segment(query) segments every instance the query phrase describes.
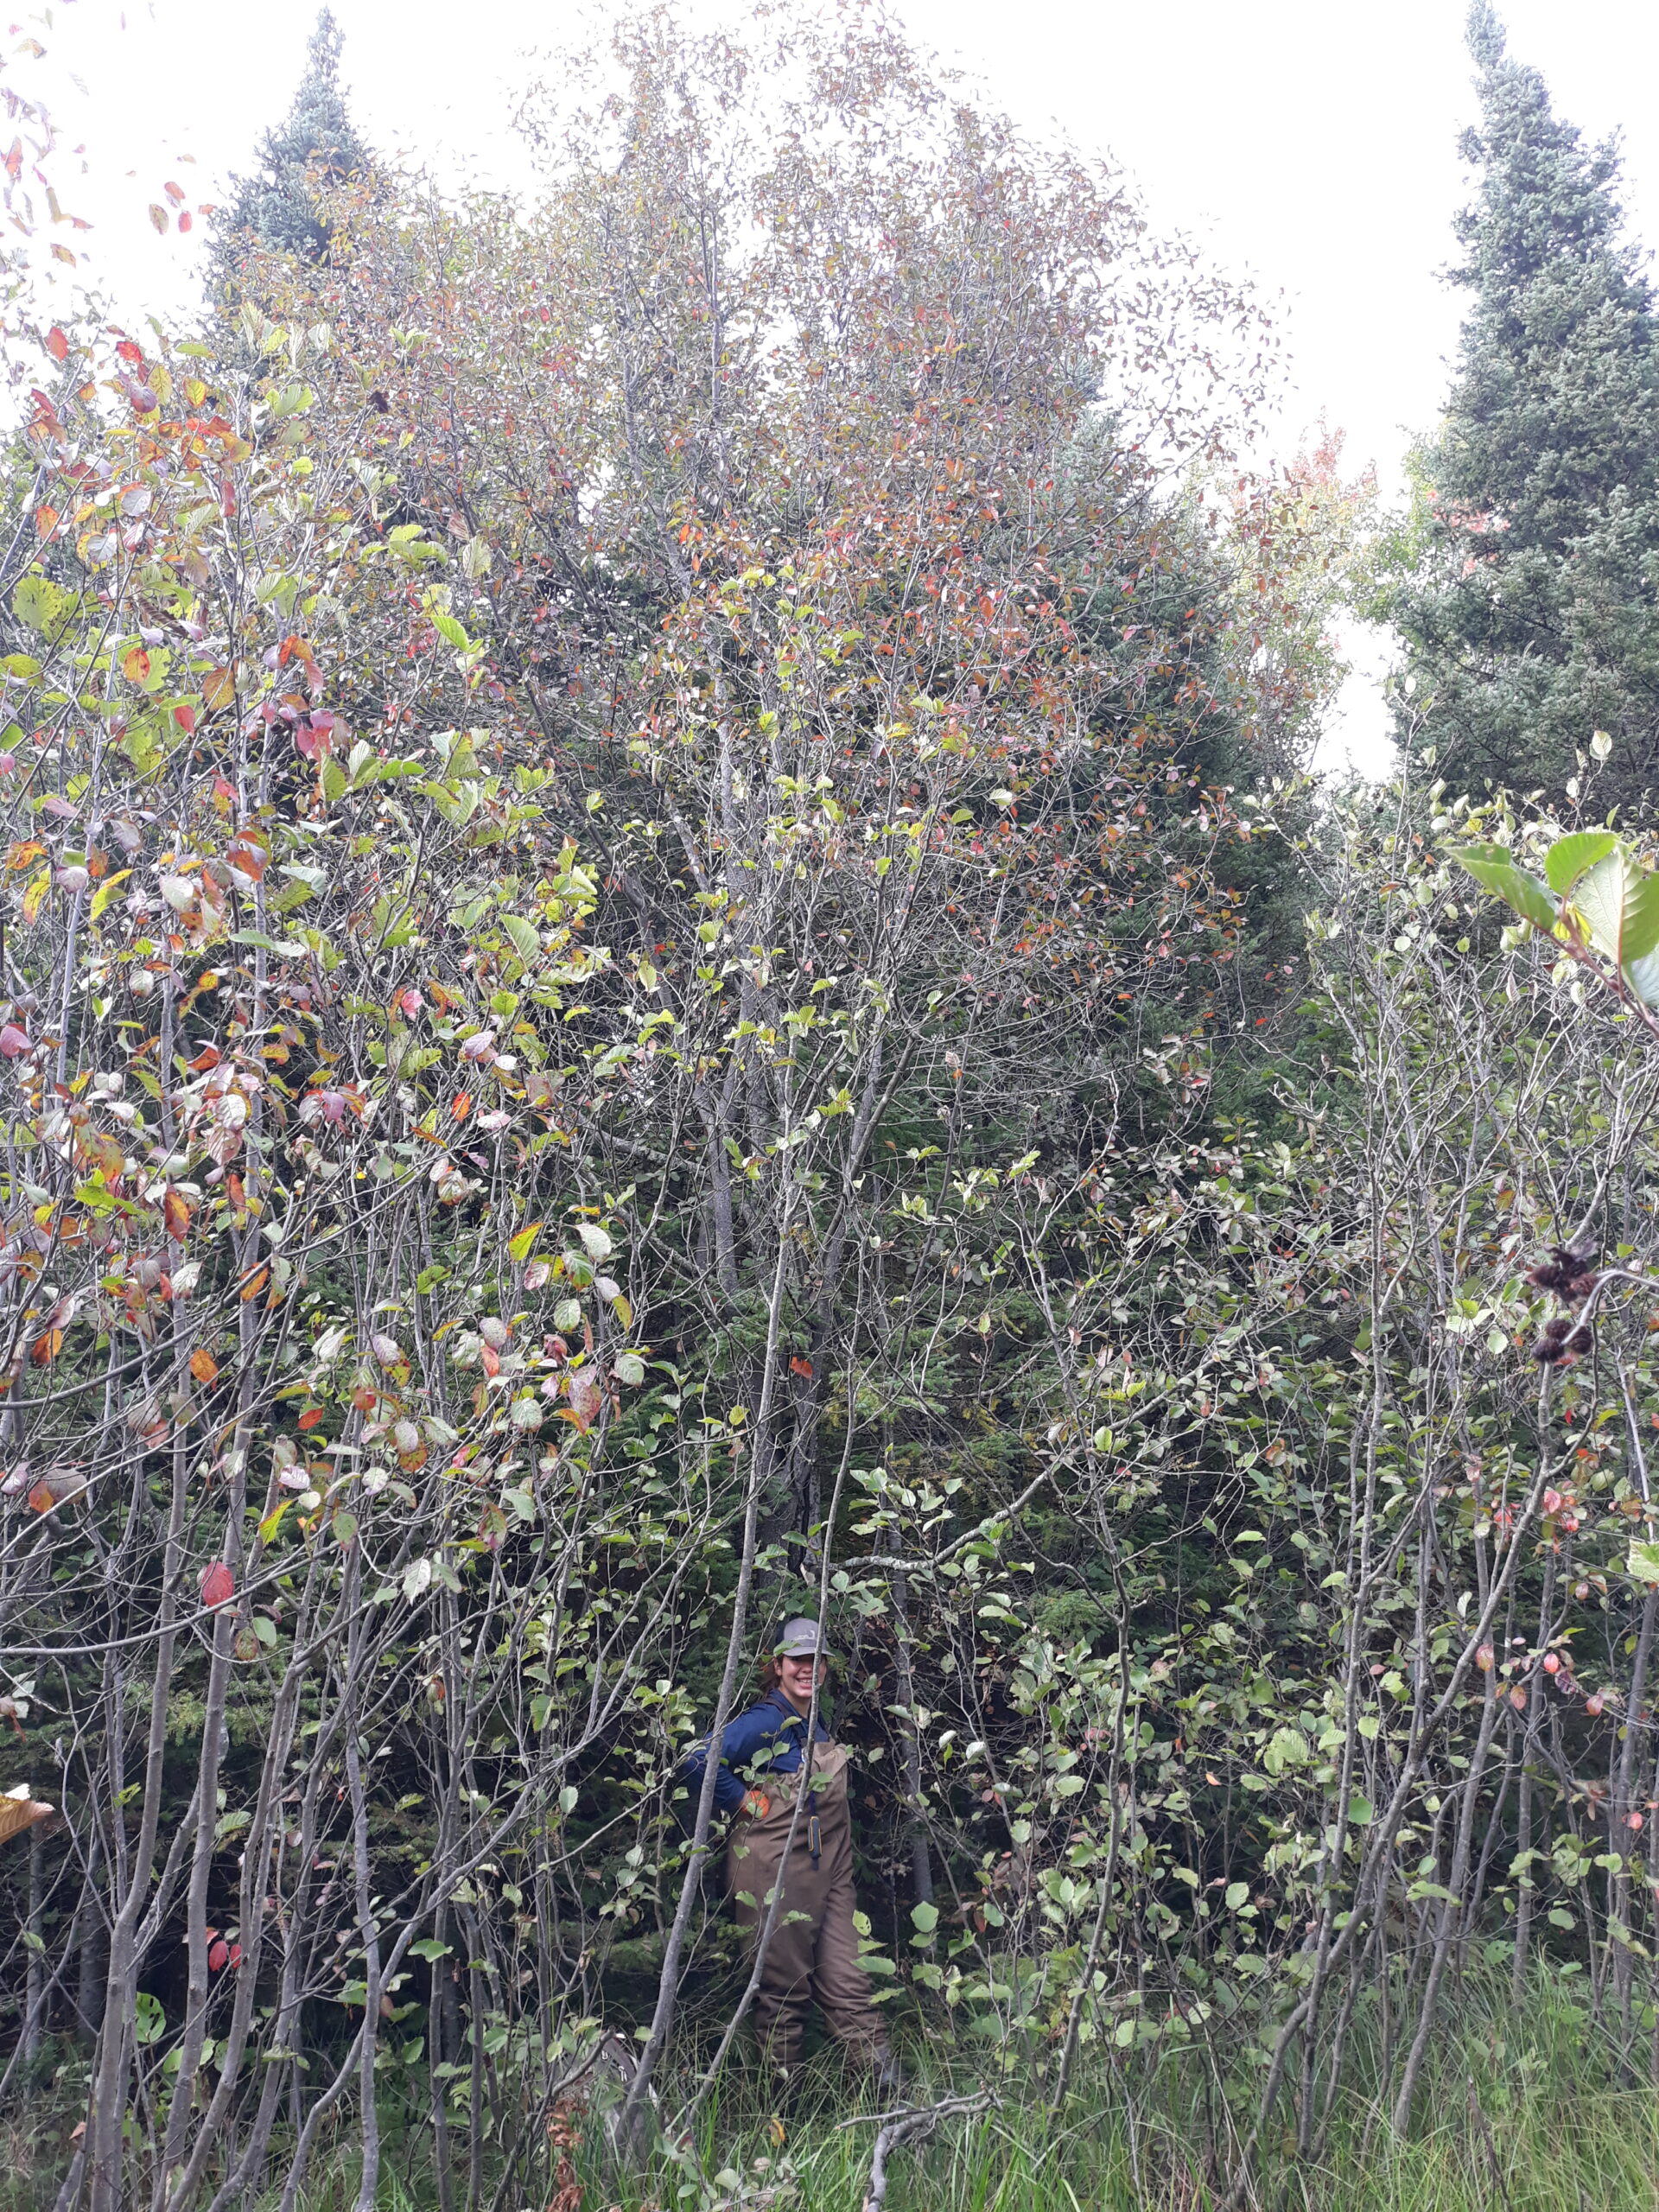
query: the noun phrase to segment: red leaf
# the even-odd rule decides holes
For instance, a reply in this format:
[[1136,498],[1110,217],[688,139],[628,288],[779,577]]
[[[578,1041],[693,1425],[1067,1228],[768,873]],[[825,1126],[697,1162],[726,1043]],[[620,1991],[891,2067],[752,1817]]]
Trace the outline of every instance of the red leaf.
[[232,1569],[221,1561],[213,1563],[203,1571],[200,1581],[201,1601],[206,1607],[216,1609],[229,1602],[235,1595],[235,1582]]
[[321,1407],[310,1407],[301,1412],[297,1424],[302,1431],[312,1429],[321,1422],[324,1416],[324,1408]]
[[163,1198],[163,1219],[167,1234],[177,1242],[182,1240],[188,1230],[191,1217],[191,1209],[188,1202],[175,1190],[168,1188]]
[[804,1378],[811,1378],[814,1373],[813,1363],[800,1355],[791,1357],[789,1363],[790,1372]]
[[54,325],[49,331],[46,340],[47,349],[54,359],[60,362],[66,359],[69,349],[68,340],[60,327]]
[[230,1953],[229,1945],[220,1937],[212,1943],[207,1952],[207,1963],[210,1972],[220,1972],[229,1961]]
[[194,734],[196,724],[195,709],[188,704],[181,704],[173,709],[174,719],[178,727],[188,734]]

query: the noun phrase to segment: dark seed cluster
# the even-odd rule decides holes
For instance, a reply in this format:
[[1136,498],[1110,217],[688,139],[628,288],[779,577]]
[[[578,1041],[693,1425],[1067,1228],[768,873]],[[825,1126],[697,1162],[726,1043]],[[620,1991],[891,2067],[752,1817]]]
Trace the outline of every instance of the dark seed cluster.
[[[1526,1280],[1535,1287],[1553,1293],[1570,1307],[1581,1303],[1594,1288],[1599,1278],[1593,1266],[1595,1246],[1586,1239],[1554,1246],[1547,1258],[1528,1272]],[[1533,1354],[1539,1364],[1554,1365],[1589,1351],[1593,1342],[1593,1332],[1586,1323],[1575,1323],[1571,1313],[1548,1320]]]

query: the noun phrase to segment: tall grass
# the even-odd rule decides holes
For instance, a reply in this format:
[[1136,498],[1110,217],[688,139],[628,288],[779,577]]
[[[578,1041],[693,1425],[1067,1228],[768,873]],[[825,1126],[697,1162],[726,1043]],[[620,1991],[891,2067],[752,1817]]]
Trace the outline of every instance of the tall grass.
[[[1299,2161],[1289,2101],[1264,2140],[1241,2202],[1256,2212],[1650,2212],[1659,2199],[1659,2098],[1646,2080],[1619,2080],[1618,2052],[1592,2024],[1573,1980],[1540,1975],[1531,2003],[1516,2012],[1504,1988],[1471,1980],[1435,2047],[1411,2138],[1402,2141],[1389,2128],[1387,2088],[1358,2066],[1319,2160]],[[942,2128],[931,2145],[896,2155],[887,2212],[1220,2212],[1235,2139],[1231,2119],[1249,2100],[1248,2053],[1214,2049],[1085,2066],[1063,2117],[1026,2098],[1017,2073],[996,2084],[1001,2104],[982,2117]],[[695,2151],[705,2186],[686,2194],[693,2164],[662,2161],[631,2182],[588,2156],[584,2203],[602,2212],[666,2212],[677,2202],[739,2206],[787,2203],[803,2212],[855,2212],[862,2199],[879,2107],[845,2080],[828,2053],[775,2113],[753,2075],[734,2075],[722,2104],[707,2115]],[[936,2046],[918,2052],[915,2101],[972,2084],[959,2055]]]
[[[1393,2134],[1376,2042],[1359,2034],[1345,2091],[1321,2157],[1306,2162],[1295,2154],[1295,2109],[1287,2097],[1263,2139],[1236,2212],[1649,2212],[1659,2202],[1659,2096],[1645,2075],[1645,2046],[1629,2073],[1612,2039],[1594,2024],[1581,1980],[1540,1971],[1523,2008],[1511,2005],[1506,1980],[1466,1978],[1435,2045],[1409,2139]],[[1063,2115],[1048,2112],[1031,2076],[999,2053],[1000,2076],[945,2037],[912,2038],[908,2052],[915,2103],[985,2082],[1001,2101],[982,2117],[944,2124],[931,2144],[895,2154],[887,2212],[1221,2212],[1242,2115],[1253,2109],[1254,2061],[1243,2036],[1229,2044],[1224,2027],[1209,2045],[1115,2056],[1089,2054]],[[859,2212],[881,2106],[828,2050],[812,2060],[779,2106],[752,2063],[735,2062],[700,2118],[694,2144],[658,2149],[637,2172],[617,2168],[593,2113],[573,2160],[583,2212]],[[0,2140],[0,2212],[41,2212],[54,2196],[62,2138],[16,2113]],[[429,2129],[388,2113],[378,2212],[431,2212],[439,2201]],[[578,2212],[548,2157],[507,2177],[486,2169],[484,2202],[497,2212]],[[299,2212],[353,2212],[360,2176],[356,2142],[344,2131],[312,2168]],[[465,2196],[466,2133],[456,2128],[455,2203]],[[249,2212],[276,2212],[280,2191]],[[672,2109],[673,2080],[664,2082],[664,2107]]]

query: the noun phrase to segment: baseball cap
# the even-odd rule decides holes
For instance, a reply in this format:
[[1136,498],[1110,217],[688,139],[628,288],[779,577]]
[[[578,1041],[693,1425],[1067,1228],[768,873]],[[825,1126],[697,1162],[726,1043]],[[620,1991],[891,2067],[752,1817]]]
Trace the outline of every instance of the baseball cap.
[[829,1656],[817,1621],[808,1617],[798,1617],[790,1620],[785,1624],[774,1647],[774,1656],[780,1657]]

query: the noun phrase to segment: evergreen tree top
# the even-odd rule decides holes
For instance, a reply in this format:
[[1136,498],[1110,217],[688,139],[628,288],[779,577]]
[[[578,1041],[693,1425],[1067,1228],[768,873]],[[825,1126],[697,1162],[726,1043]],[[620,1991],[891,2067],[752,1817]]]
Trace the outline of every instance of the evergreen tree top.
[[1615,147],[1586,145],[1580,130],[1554,116],[1541,73],[1509,57],[1502,28],[1488,0],[1476,0],[1469,16],[1469,46],[1479,67],[1480,125],[1465,135],[1463,153],[1479,172],[1474,198],[1455,219],[1465,259],[1449,275],[1474,295],[1463,332],[1461,374],[1451,397],[1441,452],[1440,489],[1467,505],[1498,512],[1522,539],[1559,546],[1580,535],[1616,486],[1652,482],[1656,459],[1655,350],[1650,296],[1637,249],[1623,242]]
[[1474,0],[1466,19],[1480,120],[1461,140],[1475,188],[1454,224],[1462,257],[1449,274],[1470,302],[1440,434],[1424,457],[1427,515],[1412,573],[1392,591],[1389,612],[1402,634],[1420,705],[1406,714],[1414,747],[1433,747],[1439,771],[1454,788],[1479,791],[1486,782],[1567,794],[1595,730],[1611,741],[1597,786],[1603,800],[1634,804],[1659,781],[1659,334],[1640,252],[1624,238],[1616,145],[1592,143],[1554,114],[1541,73],[1511,56],[1492,0]]
[[266,247],[315,259],[326,252],[329,234],[318,213],[309,179],[315,173],[331,181],[341,181],[372,167],[372,156],[353,125],[338,77],[343,36],[329,9],[321,10],[308,42],[307,67],[284,123],[265,133],[259,148],[259,169],[253,176],[236,180],[236,194],[225,220],[224,232],[232,240],[251,234]]

